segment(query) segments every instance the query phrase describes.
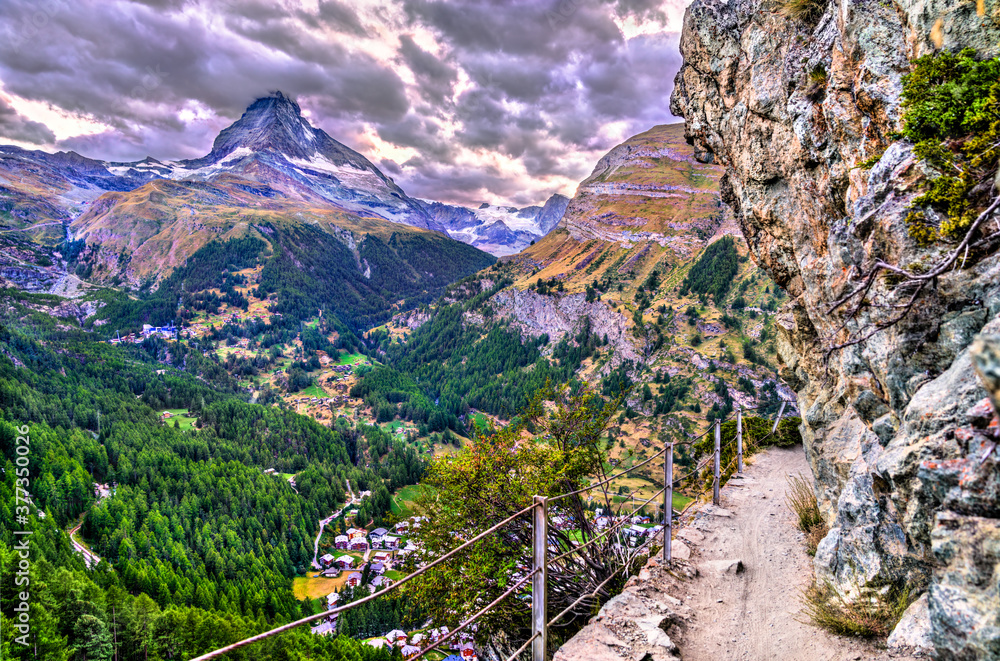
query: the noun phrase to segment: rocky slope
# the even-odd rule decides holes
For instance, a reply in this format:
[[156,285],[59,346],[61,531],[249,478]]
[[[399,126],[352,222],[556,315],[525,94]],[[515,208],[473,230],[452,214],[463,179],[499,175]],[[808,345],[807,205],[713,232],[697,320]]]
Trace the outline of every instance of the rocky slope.
[[[294,101],[277,92],[254,102],[237,122],[220,132],[210,153],[201,159],[165,163],[150,158],[136,163],[107,163],[38,152],[11,151],[0,163],[0,179],[20,170],[33,171],[34,178],[18,177],[22,197],[31,195],[60,212],[51,214],[61,234],[63,223],[73,238],[87,243],[82,256],[87,276],[103,283],[124,283],[132,287],[155,284],[207,243],[251,235],[269,241],[262,227],[317,227],[339,238],[354,253],[367,236],[420,235],[435,246],[450,239],[437,233],[443,228],[418,204],[367,159],[309,124]],[[45,225],[49,217],[25,217],[21,224]]]
[[[686,11],[681,47],[685,63],[678,76],[671,109],[686,119],[686,134],[700,160],[726,166],[721,196],[735,213],[755,258],[792,297],[780,317],[782,374],[798,392],[804,436],[821,504],[831,528],[816,556],[817,579],[831,582],[846,594],[891,585],[927,591],[927,608],[912,607],[897,629],[896,641],[927,624],[930,637],[918,642],[943,659],[998,658],[1000,651],[1000,474],[985,389],[975,373],[969,347],[977,333],[1000,332],[1000,260],[994,247],[971,263],[943,274],[903,321],[859,344],[828,353],[824,351],[864,334],[886,309],[866,304],[851,318],[847,307],[831,310],[877,257],[904,266],[935,263],[951,246],[921,247],[909,236],[903,219],[929,173],[906,142],[893,140],[900,121],[901,77],[909,70],[911,58],[937,48],[975,47],[982,55],[995,56],[1000,40],[996,3],[830,1],[816,21],[791,20],[759,0],[696,0]],[[866,300],[886,306],[905,302],[907,296],[894,290],[892,281],[879,276]],[[870,171],[855,166],[885,151]]]
[[162,176],[191,181],[214,181],[218,176],[238,175],[282,192],[291,197],[334,207],[363,216],[374,217],[427,229],[441,229],[426,213],[421,206],[365,157],[335,140],[325,132],[310,125],[295,102],[278,91],[251,104],[241,118],[219,134],[210,153],[203,158],[171,164]]
[[521,257],[543,263],[571,259],[585,244],[589,250],[573,262],[574,270],[586,268],[609,248],[643,251],[641,259],[628,261],[627,269],[663,259],[676,264],[692,258],[718,230],[724,218],[718,191],[719,168],[697,162],[690,147],[684,143],[682,125],[660,125],[626,140],[600,159],[591,175],[581,183],[558,226],[546,238],[524,252]]
[[[560,319],[586,316],[601,333],[617,339],[615,357],[604,366],[607,370],[625,360],[674,374],[707,369],[712,360],[736,372],[747,364],[731,355],[744,340],[755,341],[772,322],[761,306],[771,306],[782,296],[762,271],[746,258],[748,250],[732,214],[720,202],[719,184],[722,168],[696,162],[693,149],[684,140],[682,124],[656,126],[619,144],[599,160],[590,176],[581,183],[558,225],[540,241],[517,254],[502,259],[516,277],[514,286],[493,299],[499,310],[527,334],[547,333],[556,339],[567,331]],[[724,301],[680,291],[686,275],[709,246],[725,236],[736,237],[736,249],[742,256]],[[658,347],[648,333],[655,327],[669,341]],[[724,314],[740,318],[738,327],[726,327],[720,320]],[[692,306],[699,310],[697,319],[686,313]],[[757,377],[759,382],[767,378],[765,369]]]
[[7,212],[23,223],[37,224],[51,220],[64,221],[76,216],[89,203],[108,191],[130,192],[154,180],[213,183],[238,177],[244,189],[257,189],[268,197],[281,196],[310,204],[427,229],[441,229],[420,205],[362,155],[308,124],[296,102],[278,91],[254,101],[240,119],[219,133],[209,154],[196,160],[160,161],[151,157],[135,162],[107,162],[85,158],[73,152],[47,153],[0,145],[0,214]]

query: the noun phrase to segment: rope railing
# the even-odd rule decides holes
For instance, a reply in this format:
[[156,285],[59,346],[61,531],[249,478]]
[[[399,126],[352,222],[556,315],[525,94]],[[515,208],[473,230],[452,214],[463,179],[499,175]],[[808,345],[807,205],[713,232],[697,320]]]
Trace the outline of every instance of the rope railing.
[[[572,548],[565,552],[549,560],[548,563],[552,564],[586,548],[603,538],[609,535],[630,520],[622,518],[600,534],[595,536],[588,541]],[[640,510],[665,491],[667,487],[663,487],[651,497],[642,503],[638,509]]]
[[[639,552],[660,536],[652,534],[625,556],[626,560],[591,591],[579,597],[552,619],[545,620],[547,567],[560,562],[619,531],[631,518],[622,514],[625,504],[612,517],[616,519],[608,529],[550,559],[547,554],[550,543],[548,531],[548,504],[604,486],[648,464],[658,457],[664,456],[664,486],[637,507],[631,512],[641,511],[658,497],[663,496],[663,557],[669,563],[672,532],[673,508],[672,497],[674,484],[702,471],[711,461],[715,461],[715,501],[717,505],[720,482],[719,437],[721,424],[731,419],[731,414],[724,419],[717,419],[704,433],[682,442],[667,443],[664,448],[637,464],[593,484],[548,498],[536,496],[533,502],[432,561],[407,575],[387,587],[347,604],[305,617],[191,659],[191,661],[210,661],[228,653],[315,621],[330,618],[386,595],[445,562],[529,512],[533,513],[533,567],[530,572],[447,634],[408,659],[416,660],[435,650],[469,627],[532,581],[532,635],[506,661],[513,661],[531,646],[533,661],[545,661],[548,629],[587,599],[593,599],[616,576],[631,565]],[[696,464],[695,468],[680,478],[673,478],[672,471],[674,447],[692,445],[714,431],[716,435],[715,451]],[[727,473],[737,459],[742,473],[742,422],[736,435],[740,453],[731,458],[726,467]],[[783,400],[770,433],[755,442],[756,446],[775,434],[787,401]],[[678,514],[683,515],[709,491],[705,486]],[[741,420],[742,410],[737,410],[737,419]]]
[[513,661],[531,645],[541,634],[535,633],[526,641],[521,646],[518,650],[514,652],[511,656],[507,657],[506,661]]
[[[610,575],[590,593],[583,595],[576,600],[565,609],[553,618],[547,622],[547,626],[551,626],[563,617],[579,604],[586,599],[595,597],[604,586],[622,570],[629,566],[629,563],[625,563]],[[644,542],[635,548],[636,553],[649,544],[656,536],[651,536]]]
[[421,651],[413,658],[419,658],[424,656],[452,638],[467,627],[474,623],[483,615],[490,611],[515,592],[522,587],[538,573],[541,569],[534,569],[528,574],[506,591],[471,617],[460,624],[447,635],[441,638],[436,642]]
[[195,658],[190,661],[208,661],[219,657],[229,652],[274,636],[297,627],[346,611],[385,595],[456,555],[460,552],[519,517],[531,511],[536,505],[532,504],[522,509],[435,560],[402,578],[386,588],[343,606],[308,616],[287,624],[270,630]]
[[549,498],[549,502],[553,502],[594,489],[609,483],[627,474],[648,463],[666,452],[666,447],[665,449],[656,453],[640,463],[633,466],[621,472],[611,476],[601,481],[567,493],[562,494]]

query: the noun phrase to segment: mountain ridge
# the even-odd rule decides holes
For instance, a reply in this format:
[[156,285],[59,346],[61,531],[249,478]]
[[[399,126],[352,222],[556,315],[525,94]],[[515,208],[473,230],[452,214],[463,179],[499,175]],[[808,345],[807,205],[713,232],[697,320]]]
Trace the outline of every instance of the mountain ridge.
[[557,193],[553,195],[541,206],[516,207],[483,203],[476,209],[421,199],[416,200],[440,224],[449,236],[485,250],[496,256],[504,256],[516,253],[548,234],[561,220],[570,201],[567,197]]
[[[107,192],[129,192],[157,180],[213,182],[227,175],[236,175],[284,194],[288,199],[440,232],[467,243],[501,246],[500,252],[510,253],[544,234],[533,227],[496,226],[497,217],[482,223],[462,222],[462,231],[448,227],[427,211],[428,203],[411,197],[366,157],[329,136],[324,130],[312,126],[302,115],[300,105],[279,90],[253,101],[242,116],[218,134],[209,153],[200,158],[165,161],[149,156],[139,161],[105,161],[92,159],[72,151],[48,152],[0,144],[0,222],[10,229],[25,230],[38,222],[66,221],[82,214],[86,207]],[[561,196],[553,196],[539,212],[546,217],[539,226],[553,224],[551,216],[559,213]],[[66,237],[53,229],[32,236],[54,246]],[[16,207],[27,208],[40,207],[38,215],[19,218],[10,213]],[[440,209],[462,209],[445,203],[430,202]],[[41,208],[63,208],[61,213]]]

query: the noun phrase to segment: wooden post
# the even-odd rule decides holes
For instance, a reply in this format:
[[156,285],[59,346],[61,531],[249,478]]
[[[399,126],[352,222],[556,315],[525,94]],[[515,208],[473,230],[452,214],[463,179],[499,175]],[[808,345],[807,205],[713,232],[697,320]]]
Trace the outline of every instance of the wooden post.
[[664,498],[664,536],[663,557],[664,563],[669,563],[672,559],[672,506],[673,480],[672,476],[673,470],[673,443],[669,443],[666,449],[664,468],[664,481],[665,485]]
[[742,409],[741,405],[738,405],[736,422],[737,420],[736,442],[737,440],[737,464],[738,474],[742,476],[743,470],[743,450],[742,427]]
[[782,400],[782,402],[771,432],[772,434],[776,432],[781,418],[786,405],[786,401]]
[[720,445],[721,441],[720,422],[717,418],[715,422],[714,439],[714,474],[713,497],[713,503],[716,507],[720,505]]
[[533,568],[536,572],[532,578],[532,633],[535,637],[532,643],[532,661],[546,661],[547,635],[546,586],[547,540],[547,498],[535,495],[534,499],[533,518]]

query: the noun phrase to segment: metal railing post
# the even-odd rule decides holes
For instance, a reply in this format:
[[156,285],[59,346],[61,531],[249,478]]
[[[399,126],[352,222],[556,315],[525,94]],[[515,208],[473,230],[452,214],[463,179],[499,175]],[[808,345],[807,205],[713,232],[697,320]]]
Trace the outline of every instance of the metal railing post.
[[546,661],[547,635],[547,613],[546,609],[547,567],[547,497],[535,495],[534,500],[534,507],[532,511],[533,527],[533,568],[535,572],[532,579],[532,634],[534,638],[532,642],[532,661]]
[[773,426],[771,432],[772,434],[776,432],[781,418],[786,405],[786,401],[782,400],[780,408]]
[[672,559],[672,505],[673,483],[673,442],[667,445],[664,466],[664,482],[665,486],[664,497],[664,536],[663,557],[664,563],[669,563]]
[[720,421],[716,418],[714,433],[714,473],[713,496],[713,503],[716,507],[720,505],[720,444],[721,442]]
[[736,421],[737,425],[736,437],[737,447],[737,471],[739,475],[743,475],[743,449],[742,426],[742,406],[738,404]]

